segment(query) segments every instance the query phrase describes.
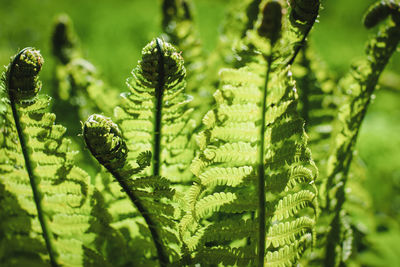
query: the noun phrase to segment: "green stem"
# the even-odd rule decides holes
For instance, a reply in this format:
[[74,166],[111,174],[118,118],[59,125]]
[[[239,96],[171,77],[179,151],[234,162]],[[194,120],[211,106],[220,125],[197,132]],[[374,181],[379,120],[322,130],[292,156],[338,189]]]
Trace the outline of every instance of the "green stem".
[[[345,189],[349,171],[353,156],[354,149],[361,126],[364,119],[371,100],[371,96],[375,89],[379,78],[390,58],[396,49],[400,40],[400,30],[395,26],[391,26],[382,31],[378,37],[371,41],[371,47],[368,56],[366,67],[362,68],[363,72],[356,71],[352,76],[352,84],[358,83],[361,88],[358,95],[349,95],[350,107],[360,107],[360,111],[350,109],[350,113],[344,113],[346,120],[342,126],[341,133],[337,139],[340,140],[341,145],[335,148],[331,156],[336,158],[338,162],[332,172],[328,174],[326,191],[327,207],[325,211],[336,214],[331,224],[331,228],[327,237],[326,254],[324,266],[330,267],[337,266],[337,245],[341,242],[340,237],[342,232],[340,218],[340,213],[345,202],[346,198]],[[331,208],[331,200],[329,196],[330,190],[341,183],[335,194],[336,205]],[[363,77],[363,73],[369,73],[368,75]],[[366,68],[370,72],[365,72]],[[344,117],[342,113],[339,117]],[[384,42],[385,46],[381,46]],[[339,180],[335,178],[341,177]]]
[[[21,125],[19,115],[16,108],[15,97],[12,93],[10,86],[14,70],[14,64],[11,64],[10,69],[9,76],[9,80],[7,85],[10,96],[10,103],[21,147],[25,163],[25,165],[29,178],[33,194],[33,198],[35,202],[37,210],[38,216],[39,221],[42,229],[42,234],[45,241],[46,247],[49,255],[51,266],[56,267],[58,266],[57,261],[57,253],[53,247],[52,242],[53,236],[49,228],[47,219],[41,202],[42,198],[37,182],[34,175],[30,157]],[[24,49],[15,57],[14,61],[19,58],[26,49]]]
[[265,218],[265,205],[266,207],[265,198],[265,170],[264,161],[265,139],[265,119],[267,96],[267,91],[270,71],[272,58],[272,51],[268,57],[268,62],[265,81],[264,87],[262,107],[262,117],[260,133],[260,142],[259,159],[258,182],[259,210],[259,243],[258,248],[259,266],[262,267],[264,266],[265,244],[266,234],[265,229],[266,225]]
[[[301,91],[299,95],[301,99],[302,104],[301,115],[305,122],[304,127],[306,132],[307,132],[310,121],[309,122],[310,104],[309,98],[310,96],[310,88],[306,85],[311,83],[310,78],[308,78],[312,75],[311,64],[310,60],[306,57],[307,45],[303,46],[303,53],[302,57],[301,62],[300,64],[306,68],[307,72],[305,76],[302,80],[303,82],[304,80],[304,86],[300,87]],[[300,80],[298,83],[299,84]]]
[[[132,191],[125,178],[120,174],[118,170],[112,168],[103,161],[98,158],[96,158],[100,164],[104,166],[113,177],[117,180],[119,184],[128,196],[133,204],[137,209],[140,213],[144,219],[148,227],[154,243],[157,253],[158,260],[160,264],[160,267],[166,267],[169,263],[168,258],[164,251],[161,239],[157,231],[157,227],[149,215],[150,214],[142,204],[136,194]],[[92,155],[96,154],[89,145],[87,146]],[[89,143],[84,134],[85,143],[90,144]]]
[[156,101],[155,109],[154,128],[153,152],[153,176],[160,176],[160,165],[161,143],[161,135],[162,125],[161,121],[162,117],[162,108],[164,85],[165,81],[164,80],[165,73],[164,66],[164,58],[162,45],[162,41],[157,37],[156,42],[159,57],[158,66],[158,82],[157,87],[155,91]]
[[116,171],[106,167],[109,172],[114,176],[120,185],[126,193],[132,202],[136,207],[144,219],[149,229],[154,243],[156,248],[159,264],[160,262],[160,267],[166,267],[169,263],[167,255],[165,253],[161,239],[157,231],[157,227],[149,215],[149,213],[146,209],[142,204],[139,199],[131,189],[122,176]]
[[314,19],[312,22],[306,30],[304,34],[302,39],[295,49],[295,50],[291,58],[288,62],[287,65],[292,65],[294,62],[297,56],[301,49],[305,46],[306,42],[306,39],[308,35],[313,27],[314,24],[317,17],[316,15]]

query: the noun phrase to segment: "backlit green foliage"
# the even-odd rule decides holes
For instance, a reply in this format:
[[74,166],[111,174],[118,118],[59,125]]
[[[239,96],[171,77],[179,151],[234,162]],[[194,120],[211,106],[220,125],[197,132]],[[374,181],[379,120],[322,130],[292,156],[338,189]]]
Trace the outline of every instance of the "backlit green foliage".
[[[0,266],[296,266],[336,266],[370,264],[394,266],[396,259],[384,245],[398,242],[395,236],[381,235],[375,229],[377,222],[372,214],[359,206],[369,207],[370,198],[362,185],[362,166],[352,163],[358,133],[380,76],[400,41],[400,4],[396,1],[382,1],[372,6],[367,13],[364,24],[368,29],[382,22],[382,28],[368,44],[365,59],[355,64],[347,75],[336,82],[307,43],[307,38],[318,16],[320,5],[319,0],[259,0],[231,1],[217,47],[208,58],[202,47],[193,18],[193,3],[189,0],[163,0],[162,8],[164,36],[152,40],[143,48],[140,59],[127,82],[128,92],[121,93],[104,82],[94,66],[82,57],[80,42],[66,14],[57,18],[52,40],[52,49],[57,61],[54,73],[53,110],[67,124],[71,123],[72,141],[64,137],[67,129],[55,123],[55,114],[48,111],[51,101],[50,97],[38,94],[42,85],[38,76],[44,61],[38,50],[26,47],[14,57],[4,71],[0,85]],[[94,174],[92,178],[76,164],[84,162],[81,167]],[[391,226],[389,233],[398,233],[398,226]],[[370,249],[360,249],[365,242],[372,244]],[[81,129],[80,140],[75,136]]]

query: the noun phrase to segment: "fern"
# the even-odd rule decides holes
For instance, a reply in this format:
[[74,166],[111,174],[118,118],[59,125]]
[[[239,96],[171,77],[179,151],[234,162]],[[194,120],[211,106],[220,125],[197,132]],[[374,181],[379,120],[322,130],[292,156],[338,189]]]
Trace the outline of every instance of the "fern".
[[[169,218],[173,216],[173,206],[159,202],[162,197],[171,199],[175,193],[169,189],[167,181],[159,177],[147,177],[139,178],[134,180],[128,178],[132,175],[140,172],[150,164],[150,160],[151,154],[145,153],[139,155],[137,162],[139,166],[135,169],[125,163],[127,155],[127,148],[126,144],[121,138],[121,133],[116,125],[106,118],[100,115],[92,115],[83,126],[83,135],[90,151],[97,160],[113,175],[146,222],[157,251],[158,258],[161,266],[165,266],[169,260],[165,250],[166,244],[171,245],[174,238],[178,242],[174,233],[167,229],[176,223]],[[162,241],[160,234],[161,230],[167,239]],[[174,237],[168,239],[168,234]],[[167,228],[161,226],[166,223]],[[165,242],[163,247],[163,241]]]
[[[247,33],[247,50],[243,52],[250,62],[240,69],[225,69],[220,72],[220,88],[214,95],[218,107],[206,114],[203,120],[206,130],[200,133],[197,139],[201,152],[192,163],[192,172],[198,177],[189,194],[187,213],[181,222],[181,232],[186,234],[184,241],[195,253],[194,262],[211,263],[209,256],[211,251],[219,254],[213,263],[236,264],[256,263],[256,248],[260,249],[261,264],[281,265],[295,262],[309,242],[314,223],[308,224],[307,209],[314,207],[316,195],[315,188],[309,185],[315,178],[316,170],[306,146],[303,124],[297,114],[293,86],[284,63],[285,57],[276,59],[267,42],[263,40],[262,34],[267,37],[272,45],[279,39],[280,7],[276,1],[262,5],[261,14],[273,20],[260,20],[256,25],[256,29]],[[284,199],[293,198],[298,191],[311,194],[310,201],[293,207]],[[278,247],[267,249],[264,256],[262,243],[275,237],[276,227],[280,229],[282,236],[273,242]],[[245,229],[251,230],[237,236],[215,235],[214,232],[223,232],[223,227],[233,227],[232,232]],[[263,201],[266,201],[265,222],[258,223],[257,231],[244,225],[253,225],[263,213]],[[259,192],[262,201],[258,204],[256,188],[265,187],[265,193]],[[265,182],[261,179],[256,180],[260,173],[265,173]],[[259,230],[264,227],[267,234],[265,239]],[[286,262],[279,257],[288,257],[292,257]],[[280,214],[290,214],[284,220]],[[306,230],[310,226],[307,231],[295,231],[300,227]],[[233,221],[239,222],[235,226],[228,223]],[[200,243],[210,239],[212,243]],[[259,165],[258,154],[263,164]],[[256,244],[260,237],[262,241]],[[296,221],[297,216],[302,219]]]
[[[182,60],[179,55],[171,46],[160,39],[156,39],[144,48],[142,60],[133,73],[135,79],[130,82],[131,93],[124,95],[125,105],[121,108],[116,108],[115,112],[122,129],[121,134],[115,125],[100,116],[91,116],[85,124],[84,129],[85,140],[91,152],[98,160],[117,180],[145,220],[150,232],[157,251],[159,261],[162,266],[167,265],[170,261],[166,251],[172,243],[177,243],[175,249],[180,247],[178,236],[174,232],[176,228],[174,220],[174,209],[170,204],[161,202],[157,199],[164,197],[171,200],[175,193],[169,189],[168,182],[162,176],[176,183],[176,187],[185,182],[185,176],[179,173],[179,168],[184,169],[185,161],[192,158],[188,140],[192,122],[189,117],[191,110],[182,113],[183,108],[187,105],[189,98],[183,94],[185,71]],[[162,241],[159,232],[165,222],[168,226],[163,234],[166,239]],[[177,252],[172,252],[171,261],[176,261],[179,253],[179,248]],[[163,153],[163,147],[168,148],[170,155]],[[126,144],[123,138],[127,140],[132,139],[130,143]],[[157,75],[153,75],[152,71],[156,71]],[[156,198],[156,202],[149,201]],[[160,156],[167,155],[165,159]],[[148,189],[138,190],[143,187]],[[142,109],[147,106],[147,110]],[[154,108],[154,112],[150,111]]]
[[[353,69],[350,74],[342,79],[339,84],[343,95],[346,99],[346,104],[341,107],[339,111],[340,129],[335,139],[335,148],[329,159],[327,187],[331,189],[327,192],[327,209],[335,212],[331,230],[328,238],[326,262],[327,266],[334,266],[335,262],[340,262],[340,259],[335,259],[335,247],[341,232],[340,213],[345,199],[344,190],[355,144],[360,126],[365,114],[379,77],[393,52],[395,51],[400,40],[399,27],[391,22],[379,33],[377,37],[370,42],[367,50],[368,58],[363,62],[358,63],[357,68]],[[334,201],[331,200],[334,195]]]
[[[6,109],[1,114],[3,136],[1,146],[1,179],[2,201],[2,247],[6,246],[10,247],[2,256],[2,262],[7,265],[22,265],[27,263],[41,265],[49,263],[53,266],[63,265],[68,266],[78,266],[86,264],[105,264],[104,259],[98,254],[97,239],[97,232],[92,228],[94,224],[102,224],[101,220],[94,217],[93,208],[96,201],[94,188],[89,185],[90,178],[85,172],[73,164],[74,153],[69,150],[69,141],[63,138],[65,128],[54,123],[56,115],[46,112],[49,102],[49,97],[35,96],[42,87],[37,75],[41,68],[43,59],[37,50],[26,48],[16,55],[8,67],[1,83],[2,102]],[[10,242],[15,245],[6,244]]]
[[[38,95],[41,85],[38,75],[43,63],[40,53],[32,48],[25,48],[13,58],[0,83],[0,235],[0,264],[7,266],[273,266],[336,266],[375,263],[391,264],[396,262],[388,248],[380,249],[383,243],[397,240],[380,233],[378,219],[368,211],[370,198],[362,186],[362,169],[357,163],[350,169],[358,133],[380,75],[399,43],[400,5],[397,1],[381,1],[371,6],[363,23],[368,29],[386,21],[379,33],[368,45],[366,60],[360,62],[337,84],[305,42],[318,16],[320,0],[261,0],[231,1],[217,49],[206,58],[194,21],[194,10],[191,0],[163,0],[162,7],[164,38],[178,48],[160,38],[153,39],[142,51],[142,57],[127,82],[129,91],[120,95],[103,81],[93,65],[83,58],[78,38],[67,15],[57,18],[53,35],[53,55],[57,58],[55,104],[56,113],[68,106],[68,123],[73,137],[79,120],[84,120],[81,131],[87,150],[99,164],[84,157],[88,170],[96,174],[92,178],[74,163],[76,153],[70,147],[80,145],[64,138],[67,129],[55,123],[55,115],[47,111],[51,98]],[[388,263],[380,260],[386,250]],[[399,232],[390,226],[389,234]],[[371,250],[362,247],[371,244]]]
[[187,83],[187,93],[193,96],[193,100],[188,104],[190,108],[193,108],[193,112],[192,117],[198,124],[201,120],[202,116],[207,112],[207,106],[211,105],[213,100],[212,95],[214,89],[205,83],[206,75],[204,75],[206,69],[205,54],[195,26],[194,19],[193,4],[191,0],[163,0],[162,7],[162,12],[163,16],[162,27],[165,34],[166,40],[176,47],[181,52],[183,57],[185,60],[185,68],[187,71],[187,75],[186,79]]
[[53,53],[58,59],[55,76],[56,76],[57,88],[55,92],[56,104],[54,108],[56,112],[67,105],[73,110],[75,114],[71,120],[76,121],[80,119],[85,120],[91,113],[103,113],[108,116],[112,115],[114,108],[118,103],[119,92],[100,79],[98,72],[93,65],[82,57],[82,53],[77,35],[74,31],[72,23],[67,15],[64,14],[57,17],[52,38],[52,43]]
[[123,105],[115,109],[115,115],[125,140],[130,140],[127,144],[129,152],[127,160],[132,166],[136,166],[136,159],[139,154],[146,151],[152,151],[152,165],[144,171],[153,176],[163,176],[175,184],[178,189],[180,184],[186,185],[190,180],[191,175],[187,168],[192,160],[194,152],[193,145],[189,142],[195,125],[190,116],[192,109],[187,109],[188,104],[192,98],[184,93],[185,87],[185,71],[182,58],[171,45],[160,39],[155,39],[143,49],[142,59],[132,73],[133,77],[128,84],[131,92],[123,94]]

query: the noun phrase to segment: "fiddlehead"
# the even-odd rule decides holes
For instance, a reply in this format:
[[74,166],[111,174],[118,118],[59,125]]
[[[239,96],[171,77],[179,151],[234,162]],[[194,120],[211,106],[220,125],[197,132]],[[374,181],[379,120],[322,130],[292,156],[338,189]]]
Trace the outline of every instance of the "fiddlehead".
[[43,62],[43,58],[38,50],[31,48],[25,48],[18,53],[9,67],[6,76],[6,80],[8,91],[10,95],[10,101],[18,102],[29,99],[34,98],[38,93],[41,88],[41,83],[39,79],[38,75],[42,67]]
[[364,17],[364,26],[369,29],[375,26],[379,23],[383,21],[388,17],[391,16],[392,20],[398,25],[400,25],[400,3],[398,3],[392,0],[382,0],[370,6]]
[[53,32],[52,39],[52,47],[53,53],[61,62],[61,63],[65,65],[69,63],[72,59],[80,56],[81,52],[79,48],[79,41],[77,36],[73,29],[72,20],[66,15],[64,14],[57,17]]

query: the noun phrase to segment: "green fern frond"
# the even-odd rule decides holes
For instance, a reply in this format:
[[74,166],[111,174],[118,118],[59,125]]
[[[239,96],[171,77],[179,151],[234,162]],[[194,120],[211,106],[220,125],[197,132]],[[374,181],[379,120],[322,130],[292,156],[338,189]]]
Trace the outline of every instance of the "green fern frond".
[[129,80],[130,93],[123,94],[123,106],[115,109],[115,115],[120,126],[125,139],[130,141],[126,144],[130,152],[128,156],[128,162],[135,166],[137,157],[141,152],[149,151],[153,154],[151,167],[145,170],[147,174],[164,177],[176,184],[186,184],[190,182],[192,176],[187,167],[194,156],[193,146],[190,142],[192,132],[195,126],[191,117],[192,109],[187,109],[191,98],[184,93],[185,87],[185,71],[183,60],[179,53],[169,44],[160,39],[155,39],[144,48],[142,54],[142,59],[132,73],[133,77]]
[[[129,198],[132,203],[143,218],[148,229],[153,243],[157,252],[158,261],[161,266],[166,266],[171,259],[175,260],[179,255],[180,242],[174,229],[178,229],[174,218],[178,216],[175,212],[175,208],[168,201],[174,197],[175,193],[169,186],[168,180],[157,176],[144,177],[136,179],[133,178],[135,174],[141,173],[150,163],[149,157],[152,155],[147,152],[139,154],[136,164],[139,167],[133,168],[127,161],[128,150],[126,143],[122,138],[122,134],[117,125],[108,118],[101,115],[94,114],[88,118],[83,127],[83,136],[88,148],[92,154],[107,170],[118,182],[124,192]],[[132,220],[119,220],[132,223]],[[136,222],[135,224],[140,228],[140,223]],[[113,203],[121,203],[120,199],[119,201]]]
[[294,194],[290,194],[281,199],[275,207],[274,216],[271,221],[284,220],[289,218],[293,216],[306,207],[312,207],[317,210],[317,205],[318,203],[316,199],[316,194],[311,191],[307,190],[302,190]]
[[88,61],[83,58],[82,53],[78,44],[79,42],[77,35],[74,31],[72,23],[70,19],[67,15],[63,14],[56,18],[52,40],[52,47],[54,56],[59,59],[55,73],[58,90],[54,92],[57,99],[55,110],[57,112],[59,107],[65,108],[65,105],[69,105],[71,109],[75,109],[77,118],[73,118],[75,122],[77,119],[84,120],[92,113],[103,113],[108,116],[112,115],[114,107],[119,104],[119,91],[113,88],[100,79],[96,68]]
[[213,100],[212,96],[213,88],[205,83],[207,65],[205,61],[206,58],[194,22],[193,2],[190,0],[163,0],[162,7],[163,20],[162,21],[162,27],[165,34],[165,40],[175,46],[181,52],[183,57],[185,60],[185,66],[187,73],[186,82],[187,80],[187,93],[193,96],[193,100],[188,105],[189,107],[194,109],[192,116],[196,122],[200,122],[201,118],[207,110],[207,106],[211,105]]
[[[277,266],[296,262],[310,242],[314,233],[317,205],[316,190],[313,184],[317,171],[308,148],[303,123],[296,111],[296,95],[293,82],[285,65],[293,54],[287,54],[271,59],[276,47],[272,48],[275,41],[277,47],[285,43],[277,40],[279,33],[274,32],[274,27],[261,20],[257,22],[254,30],[249,31],[244,41],[247,45],[243,53],[248,63],[239,69],[225,69],[220,72],[220,86],[214,95],[217,106],[205,115],[203,121],[205,128],[197,137],[200,153],[192,162],[191,169],[198,179],[189,192],[187,212],[180,225],[183,239],[196,254],[205,249],[193,243],[213,240],[205,245],[211,251],[221,245],[234,248],[252,250],[254,257],[260,229],[257,222],[260,211],[257,205],[257,179],[261,169],[259,165],[259,151],[263,151],[263,168],[265,175],[265,194],[261,193],[266,202],[265,219],[266,245],[272,243],[278,247],[269,246],[265,253],[266,264],[271,264]],[[246,219],[249,225],[257,225],[256,229],[242,228],[240,236],[223,234],[228,225],[235,227],[233,221],[241,222]],[[234,258],[230,250],[223,249],[224,256],[214,263],[235,264],[240,257]],[[281,12],[276,2],[260,9],[266,14]],[[266,96],[264,113],[262,107],[262,95]],[[257,262],[255,257],[246,263]],[[194,257],[195,262],[201,258]],[[271,40],[266,42],[265,36]],[[264,149],[260,148],[264,142]],[[217,234],[219,228],[221,235]],[[211,236],[208,231],[215,234]],[[261,129],[263,122],[265,127]]]
[[[99,253],[98,244],[105,241],[97,238],[98,231],[106,227],[104,217],[95,217],[92,199],[95,193],[94,188],[90,186],[90,177],[82,170],[74,165],[74,152],[69,150],[70,141],[64,138],[65,128],[55,123],[55,115],[47,112],[46,108],[50,105],[48,97],[36,96],[41,87],[38,76],[43,60],[38,51],[31,48],[26,48],[16,55],[8,67],[1,83],[1,100],[6,108],[1,114],[3,137],[0,150],[0,165],[2,196],[2,205],[8,205],[12,199],[15,204],[0,207],[4,214],[2,231],[6,229],[2,239],[3,247],[13,239],[26,244],[10,246],[6,253],[2,255],[2,262],[7,265],[22,264],[30,260],[34,264],[42,264],[49,263],[53,266],[83,266],[85,262],[92,262],[96,264],[107,264]],[[100,227],[96,229],[93,227],[96,223]]]
[[228,193],[220,192],[216,192],[216,193],[206,196],[196,203],[195,212],[196,210],[196,217],[201,218],[203,218],[214,213],[219,210],[221,206],[234,202],[237,198],[235,195],[229,192]]
[[229,241],[232,239],[232,233],[234,233],[237,239],[241,239],[248,238],[250,233],[250,237],[255,236],[258,230],[258,226],[256,222],[252,220],[242,220],[235,221],[237,220],[225,220],[221,222],[215,222],[209,225],[205,226],[204,232],[205,232],[202,236],[200,241],[203,245],[207,243],[212,242],[224,240]]
[[315,224],[315,221],[307,217],[301,217],[293,221],[282,223],[274,224],[271,226],[267,235],[266,247],[268,248],[271,244],[274,247],[280,247],[286,245],[284,244],[289,244],[296,241],[299,237],[312,231]]
[[239,266],[246,266],[254,264],[255,253],[253,249],[244,248],[240,247],[239,248],[221,247],[217,247],[209,248],[205,247],[200,249],[194,258],[194,261],[206,265],[210,265],[216,262],[220,262],[224,266],[233,266],[236,264]]
[[272,267],[278,267],[293,266],[300,257],[301,253],[304,251],[311,239],[311,235],[309,234],[303,236],[300,240],[296,240],[288,245],[286,245],[278,250],[273,252],[267,252],[266,257],[265,266]]
[[367,59],[358,63],[357,67],[354,67],[347,76],[340,80],[339,87],[346,104],[341,107],[338,114],[339,124],[333,150],[328,161],[328,176],[326,185],[327,211],[335,214],[331,226],[332,226],[327,241],[325,262],[327,266],[333,266],[340,263],[342,259],[336,256],[336,250],[342,251],[336,247],[340,243],[343,226],[341,224],[341,215],[342,209],[345,199],[345,188],[355,145],[361,124],[371,100],[371,96],[374,91],[380,75],[388,62],[391,56],[398,46],[400,39],[400,33],[398,21],[393,20],[387,23],[378,34],[375,38],[370,41],[367,48]]

